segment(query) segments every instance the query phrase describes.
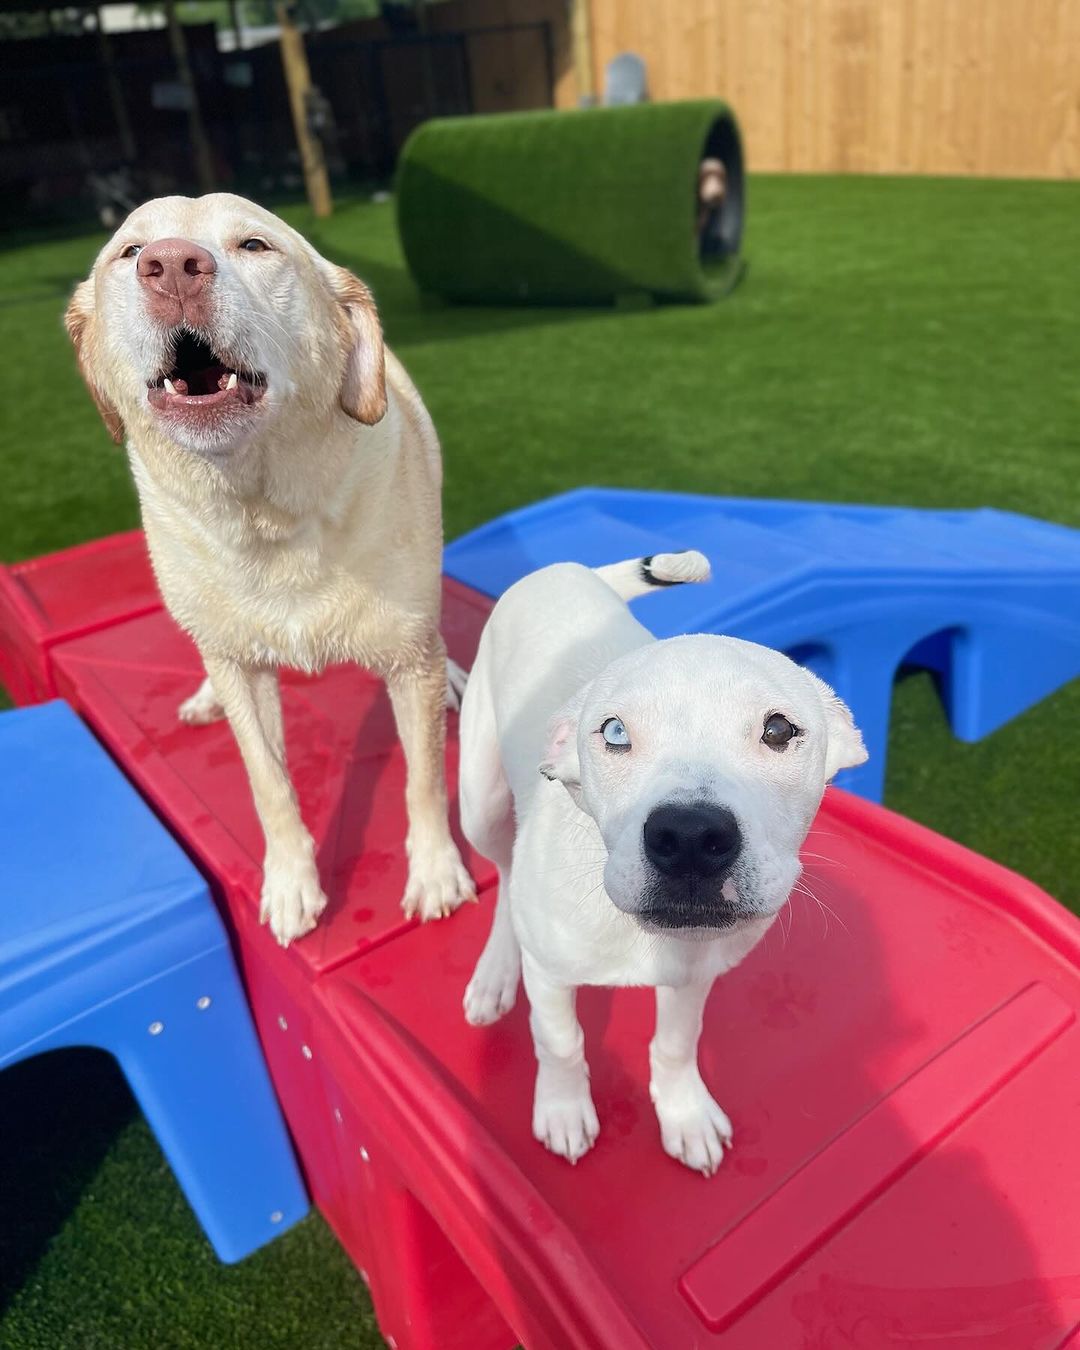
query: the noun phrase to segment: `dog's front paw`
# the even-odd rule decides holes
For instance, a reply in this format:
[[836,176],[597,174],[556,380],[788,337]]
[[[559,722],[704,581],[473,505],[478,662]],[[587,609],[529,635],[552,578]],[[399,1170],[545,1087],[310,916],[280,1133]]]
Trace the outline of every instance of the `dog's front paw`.
[[475,1027],[490,1025],[508,1013],[514,1007],[520,976],[520,963],[515,942],[509,952],[483,953],[465,992],[463,1003],[466,1021]]
[[689,1101],[665,1107],[656,1106],[664,1150],[674,1159],[707,1176],[713,1175],[723,1161],[725,1149],[732,1148],[733,1134],[731,1123],[726,1114],[701,1083]]
[[286,947],[293,941],[304,936],[315,928],[318,918],[326,906],[327,900],[320,886],[317,869],[310,859],[301,857],[297,859],[273,860],[268,859],[265,866],[260,909],[260,923],[268,923],[273,934],[281,946]]
[[195,693],[181,703],[178,710],[180,720],[190,725],[205,725],[222,719],[225,715],[223,707],[217,699],[209,679],[206,678]]
[[423,921],[446,917],[463,903],[476,900],[475,886],[464,866],[456,848],[451,844],[430,853],[413,851],[410,858],[409,876],[402,905],[405,915],[410,918],[417,916]]
[[547,1094],[538,1090],[534,1101],[533,1122],[534,1137],[551,1151],[575,1163],[591,1148],[599,1134],[599,1120],[586,1082],[581,1092],[573,1095]]

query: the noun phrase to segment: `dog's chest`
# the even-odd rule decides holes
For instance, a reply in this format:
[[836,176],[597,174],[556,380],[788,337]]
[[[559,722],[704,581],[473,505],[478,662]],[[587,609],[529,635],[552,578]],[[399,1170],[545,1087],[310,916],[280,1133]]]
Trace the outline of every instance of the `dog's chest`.
[[[511,889],[514,927],[522,946],[534,956],[549,975],[570,986],[628,987],[665,985],[678,987],[693,981],[711,980],[735,964],[724,941],[694,944],[643,931],[634,920],[618,911],[604,890],[599,872],[582,874],[580,862],[572,872],[566,865],[536,869],[532,878],[523,874],[516,854]],[[546,879],[538,883],[533,879],[537,874]]]
[[367,628],[367,646],[377,646],[378,605],[373,597],[362,598],[358,588],[339,578],[326,578],[321,584],[253,586],[245,583],[237,587],[238,613],[230,623],[231,630],[254,659],[306,669],[316,669],[336,659],[357,659]]
[[171,542],[154,551],[165,600],[178,621],[202,647],[250,664],[284,665],[312,672],[340,661],[354,661],[382,672],[422,643],[428,626],[414,604],[382,576],[371,576],[359,560],[340,560],[308,547],[260,547],[209,553],[199,550],[180,557]]
[[633,921],[615,913],[613,903],[602,891],[596,892],[596,923],[584,914],[594,897],[587,895],[580,900],[577,914],[539,920],[537,912],[515,923],[522,945],[538,959],[548,974],[571,986],[628,987],[684,986],[689,983],[711,981],[735,965],[742,954],[733,957],[723,941],[695,945],[642,931]]

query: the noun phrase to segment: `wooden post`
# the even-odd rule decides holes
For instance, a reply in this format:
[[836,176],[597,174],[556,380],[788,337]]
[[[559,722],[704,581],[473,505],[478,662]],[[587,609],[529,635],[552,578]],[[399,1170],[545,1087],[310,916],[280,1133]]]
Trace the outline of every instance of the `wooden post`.
[[[425,117],[435,116],[437,112],[437,104],[432,63],[432,52],[429,44],[423,40],[420,48]],[[422,39],[426,39],[428,31],[426,0],[414,0],[414,10],[417,22],[417,30]]]
[[321,144],[308,126],[306,98],[312,83],[302,35],[292,19],[290,5],[279,0],[276,11],[281,33],[280,42],[283,65],[307,195],[314,213],[318,217],[330,216],[333,208],[330,186]]
[[186,40],[176,12],[176,0],[165,0],[164,5],[170,42],[180,82],[187,88],[190,101],[188,111],[189,129],[195,160],[197,180],[201,192],[209,193],[215,190],[215,178],[212,154],[202,118],[197,89],[188,55]]
[[596,100],[593,74],[590,7],[589,0],[570,0],[570,21],[573,61],[578,93],[578,102],[581,107],[595,106]]
[[96,9],[96,21],[99,50],[105,75],[107,88],[119,139],[121,144],[122,157],[125,163],[131,164],[135,161],[137,153],[135,140],[122,86],[117,74],[111,45],[103,23],[103,8]]
[[243,33],[240,14],[239,0],[228,0],[228,4],[230,16],[230,23],[234,31],[234,51],[242,51],[244,44]]

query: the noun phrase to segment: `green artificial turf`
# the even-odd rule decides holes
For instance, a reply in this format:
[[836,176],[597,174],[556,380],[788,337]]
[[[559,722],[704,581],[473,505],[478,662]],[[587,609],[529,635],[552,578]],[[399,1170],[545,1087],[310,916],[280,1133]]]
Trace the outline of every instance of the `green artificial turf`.
[[729,269],[704,268],[699,260],[695,224],[699,164],[705,152],[723,155],[729,169],[729,197],[742,195],[742,168],[738,132],[732,113],[717,99],[562,112],[547,111],[435,119],[421,125],[410,137],[399,162],[396,185],[398,220],[406,258],[419,287],[436,295],[477,303],[594,303],[640,293],[663,298],[704,299],[730,285]]
[[[447,532],[452,535],[524,502],[584,483],[958,508],[992,504],[1080,526],[1080,254],[1075,246],[1080,184],[786,178],[752,180],[748,221],[749,278],[726,302],[639,312],[424,308],[404,270],[389,205],[351,204],[317,227],[301,208],[288,214],[330,256],[353,267],[374,285],[389,337],[425,395],[445,442]],[[0,1075],[0,1339],[3,1350],[366,1346],[377,1343],[367,1295],[320,1219],[312,1218],[237,1268],[217,1266],[112,1066],[87,1052],[45,1058]],[[0,353],[6,394],[0,402],[0,555],[21,558],[137,523],[123,455],[111,446],[79,384],[59,321],[65,291],[87,268],[100,239],[70,236],[0,251]],[[1061,692],[977,746],[953,742],[928,676],[914,676],[896,687],[887,803],[1027,874],[1076,910],[1080,908],[1077,790],[1080,780],[1080,684]]]

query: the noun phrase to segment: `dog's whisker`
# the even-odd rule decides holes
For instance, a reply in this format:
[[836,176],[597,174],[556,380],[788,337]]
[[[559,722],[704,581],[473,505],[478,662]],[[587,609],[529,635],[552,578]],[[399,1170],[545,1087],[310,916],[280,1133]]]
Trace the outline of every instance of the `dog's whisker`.
[[815,898],[820,908],[834,919],[847,934],[850,935],[850,930],[840,915],[834,909],[816,896]]
[[594,864],[602,860],[606,861],[608,855],[605,849],[597,849],[590,854],[586,853],[569,860],[538,871],[537,875],[547,875],[558,871],[588,863]]
[[823,923],[822,940],[828,939],[828,915],[815,894],[809,888],[799,891],[803,896],[817,904],[823,919]]
[[555,883],[563,892],[568,887],[587,880],[592,881],[602,869],[594,864],[582,866],[578,871],[556,877]]
[[[233,343],[234,353],[241,363],[254,370],[264,364],[260,359],[262,353],[255,349],[259,344],[263,344],[270,349],[279,362],[282,369],[287,369],[289,364],[286,348],[271,335],[260,321],[259,317],[248,315],[245,321],[245,332],[238,336]],[[274,320],[284,336],[288,338],[288,332],[278,321]]]
[[[583,907],[587,900],[597,892],[602,887],[603,883],[602,879],[578,894],[576,899],[572,901],[572,908],[575,912]],[[578,890],[587,879],[581,879],[562,888],[554,893],[557,896],[565,896]]]
[[810,860],[850,871],[850,866],[847,862],[820,854],[803,850],[800,855],[804,859]]
[[575,901],[571,909],[571,913],[575,914],[584,907],[586,903],[602,889],[603,885],[603,878],[601,877],[600,881],[585,892]]
[[549,869],[538,871],[536,875],[542,877],[555,876],[562,882],[575,876],[584,877],[593,875],[597,870],[602,871],[606,862],[606,857],[592,859],[579,859],[572,863],[557,865]]
[[830,915],[846,933],[850,933],[847,925],[834,909],[821,899],[811,888],[800,882],[796,884],[795,891],[811,900],[816,904],[824,919],[824,937],[828,936],[828,922]]

